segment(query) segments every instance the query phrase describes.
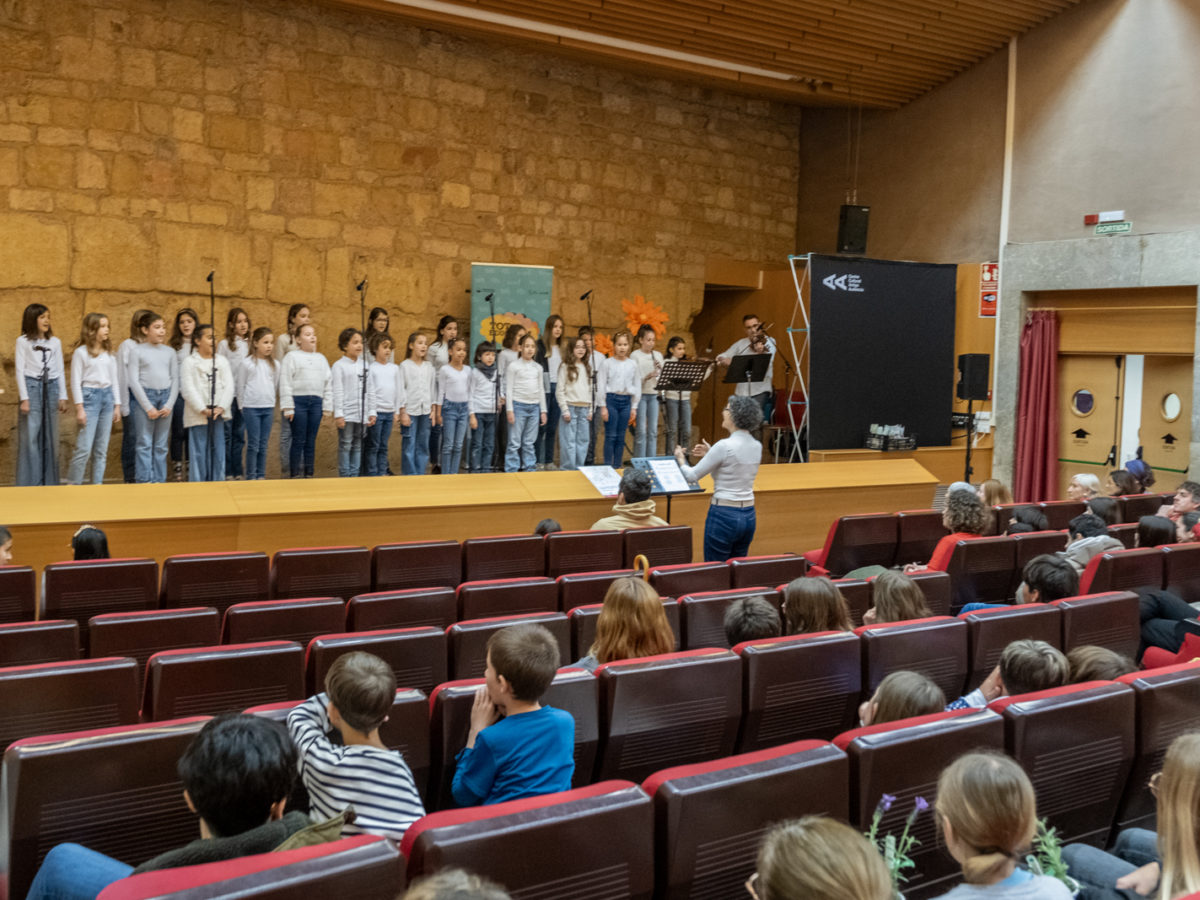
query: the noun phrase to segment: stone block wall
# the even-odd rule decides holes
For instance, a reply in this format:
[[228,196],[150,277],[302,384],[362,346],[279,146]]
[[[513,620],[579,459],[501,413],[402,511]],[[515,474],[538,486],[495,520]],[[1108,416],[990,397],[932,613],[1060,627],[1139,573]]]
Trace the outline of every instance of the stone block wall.
[[[798,176],[798,109],[681,82],[626,73],[513,45],[455,37],[388,17],[319,3],[237,0],[4,0],[0,5],[0,360],[0,483],[11,483],[15,459],[16,394],[11,353],[23,307],[33,301],[46,303],[69,354],[85,311],[108,312],[116,341],[127,335],[131,310],[145,306],[171,316],[183,305],[208,310],[207,273],[215,268],[218,326],[234,304],[247,309],[254,324],[282,328],[289,303],[311,303],[322,349],[334,359],[337,331],[358,321],[357,279],[370,274],[369,303],[390,309],[394,336],[432,327],[443,312],[466,318],[471,261],[556,266],[554,309],[575,327],[586,315],[576,296],[595,287],[597,326],[621,323],[620,298],[640,294],[667,309],[671,331],[685,333],[702,302],[704,261],[712,255],[779,264],[793,248]],[[321,473],[334,468],[331,427],[317,450]],[[74,438],[73,416],[65,416],[62,429],[64,463]],[[119,478],[116,433],[108,475]]]

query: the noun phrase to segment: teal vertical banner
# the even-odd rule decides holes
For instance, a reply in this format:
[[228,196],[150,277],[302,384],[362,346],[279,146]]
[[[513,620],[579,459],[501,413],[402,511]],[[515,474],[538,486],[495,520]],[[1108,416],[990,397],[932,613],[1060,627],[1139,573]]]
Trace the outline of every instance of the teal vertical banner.
[[[471,263],[471,326],[469,362],[474,359],[475,348],[482,341],[494,339],[498,348],[509,325],[518,322],[536,337],[540,336],[540,330],[551,311],[554,270],[552,266],[539,266]],[[486,299],[490,293],[494,299],[495,321],[491,316],[491,306]]]

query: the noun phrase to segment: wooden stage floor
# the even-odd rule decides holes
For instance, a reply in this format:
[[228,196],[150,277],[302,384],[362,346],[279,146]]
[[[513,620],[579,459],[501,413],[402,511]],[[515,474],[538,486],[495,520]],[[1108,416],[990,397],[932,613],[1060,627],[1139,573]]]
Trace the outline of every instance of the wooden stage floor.
[[[327,545],[374,545],[395,542],[530,533],[541,518],[554,517],[568,530],[581,530],[609,512],[613,501],[600,497],[578,471],[505,474],[140,485],[123,484],[0,489],[0,524],[9,525],[14,537],[14,563],[41,567],[70,557],[70,539],[79,524],[89,523],[106,530],[113,557],[152,557],[160,561],[173,554],[234,550],[275,551],[282,548]],[[830,522],[839,515],[930,507],[938,479],[912,459],[762,466],[756,482],[757,530],[751,553],[800,552],[822,546]],[[703,529],[712,480],[704,479],[705,493],[676,496],[671,503],[671,522],[693,527],[696,559],[701,559]],[[666,516],[666,498],[658,497],[659,516]]]

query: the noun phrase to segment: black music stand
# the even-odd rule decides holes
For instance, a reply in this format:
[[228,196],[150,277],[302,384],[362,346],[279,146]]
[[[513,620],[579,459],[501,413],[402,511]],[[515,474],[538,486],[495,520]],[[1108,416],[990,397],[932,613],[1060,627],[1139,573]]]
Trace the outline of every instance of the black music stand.
[[704,359],[668,359],[663,362],[659,377],[654,389],[656,392],[669,391],[697,391],[702,385],[711,367],[715,365],[715,361]]
[[764,381],[770,365],[771,354],[767,353],[759,354],[742,354],[733,356],[722,383],[738,384],[743,383],[748,384]]

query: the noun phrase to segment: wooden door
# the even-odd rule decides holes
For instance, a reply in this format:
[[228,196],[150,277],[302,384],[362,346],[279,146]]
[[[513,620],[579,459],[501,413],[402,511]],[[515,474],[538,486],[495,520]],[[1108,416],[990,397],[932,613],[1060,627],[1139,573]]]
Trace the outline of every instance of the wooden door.
[[1184,480],[1189,458],[1192,399],[1193,358],[1183,356],[1146,356],[1144,366],[1139,437],[1143,450],[1143,459],[1154,469],[1156,477],[1155,491],[1171,490]]
[[1097,475],[1102,484],[1114,465],[1114,454],[1120,438],[1123,374],[1123,356],[1060,355],[1058,363],[1059,447],[1059,474],[1058,499],[1066,499],[1066,487],[1072,476],[1079,473],[1091,473]]

